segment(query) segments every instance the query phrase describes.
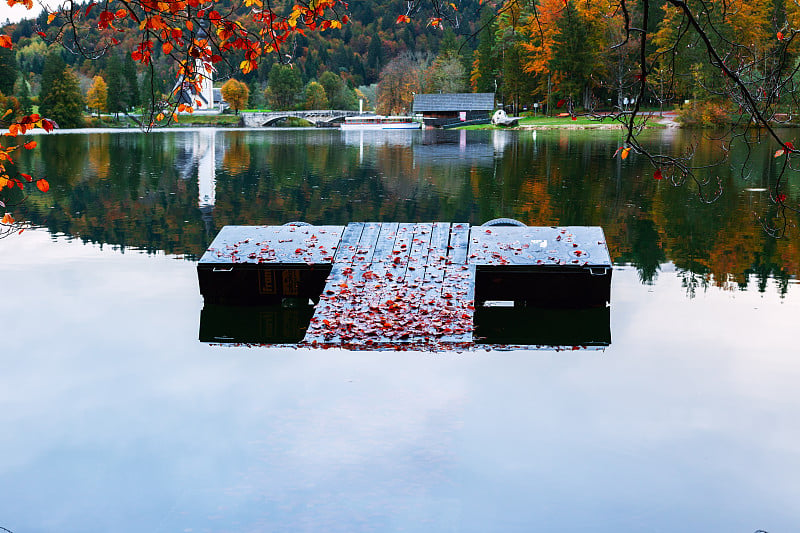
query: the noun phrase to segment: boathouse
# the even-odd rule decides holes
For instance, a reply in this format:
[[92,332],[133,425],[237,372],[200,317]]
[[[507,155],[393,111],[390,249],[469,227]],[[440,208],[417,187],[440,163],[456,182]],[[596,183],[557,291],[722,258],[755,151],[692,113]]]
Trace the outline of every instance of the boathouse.
[[422,115],[424,126],[443,128],[472,124],[479,124],[488,123],[495,106],[495,93],[453,93],[449,94],[442,93],[438,94],[415,94],[412,110],[415,115]]

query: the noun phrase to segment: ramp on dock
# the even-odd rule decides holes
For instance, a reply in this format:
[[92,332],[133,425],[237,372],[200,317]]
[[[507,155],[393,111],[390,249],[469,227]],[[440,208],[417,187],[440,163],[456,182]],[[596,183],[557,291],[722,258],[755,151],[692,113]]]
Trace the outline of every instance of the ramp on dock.
[[[310,346],[373,349],[467,349],[484,340],[476,336],[476,305],[480,316],[511,316],[506,310],[495,314],[490,307],[498,301],[526,307],[528,320],[536,320],[529,309],[603,309],[595,313],[582,311],[581,317],[598,317],[591,336],[580,338],[582,345],[604,346],[611,342],[607,324],[610,295],[611,265],[602,230],[596,227],[488,227],[457,223],[374,223],[333,226],[226,226],[197,265],[201,294],[217,316],[221,305],[257,304],[279,306],[289,300],[295,301],[289,316],[305,317],[308,322],[282,328],[279,338]],[[494,344],[503,340],[504,325],[496,323],[483,328]],[[224,340],[235,336],[210,334],[206,328],[205,340]],[[517,323],[510,338],[526,343]],[[309,299],[316,303],[312,310],[298,311]]]

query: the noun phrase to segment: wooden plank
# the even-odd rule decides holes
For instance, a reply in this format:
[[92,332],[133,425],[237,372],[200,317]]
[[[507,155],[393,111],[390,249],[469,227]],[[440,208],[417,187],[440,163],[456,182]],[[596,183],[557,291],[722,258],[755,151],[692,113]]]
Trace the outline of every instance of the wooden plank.
[[352,284],[353,274],[366,224],[362,223],[350,223],[343,233],[341,242],[337,250],[332,269],[310,322],[303,342],[311,344],[323,344],[329,342],[341,342],[341,338],[335,326],[341,319],[346,310]]
[[381,230],[381,223],[365,223],[364,227],[357,246],[356,255],[353,261],[354,264],[368,264],[371,262],[376,246],[377,241]]
[[417,289],[422,281],[424,276],[426,263],[430,246],[433,229],[433,223],[419,223],[415,225],[408,265],[406,269],[404,280],[410,289]]
[[334,262],[338,263],[342,262],[347,263],[351,263],[356,252],[359,241],[364,227],[364,223],[349,223],[345,229],[342,235],[334,257]]
[[466,223],[457,223],[451,225],[450,236],[450,242],[448,246],[450,261],[455,264],[462,264],[466,263],[468,251],[470,232],[470,225]]
[[474,298],[476,271],[476,265],[451,264],[446,267],[442,287],[441,307],[438,312],[438,320],[442,323],[440,343],[465,344],[473,342],[474,322]]

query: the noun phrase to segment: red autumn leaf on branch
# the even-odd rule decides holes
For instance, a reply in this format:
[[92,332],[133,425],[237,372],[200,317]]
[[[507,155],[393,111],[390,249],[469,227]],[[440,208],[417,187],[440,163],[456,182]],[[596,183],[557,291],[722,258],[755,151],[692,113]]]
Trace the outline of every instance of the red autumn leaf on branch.
[[2,47],[10,49],[13,47],[13,44],[10,36],[6,35],[0,35],[0,47]]
[[661,180],[664,178],[660,169],[657,169],[654,173],[654,178],[657,180]]
[[782,193],[777,195],[776,199],[778,203],[782,203],[785,202],[786,198],[786,194],[785,194]]
[[556,107],[558,108],[562,107],[565,104],[566,100],[564,99],[562,99],[557,102]]
[[30,141],[24,144],[24,148],[29,150],[35,148],[37,145],[36,141]]
[[50,189],[49,183],[46,179],[42,178],[41,178],[36,181],[37,188],[42,192],[46,192]]
[[779,31],[777,33],[777,39],[780,41],[782,41],[784,37],[784,36],[783,32]]

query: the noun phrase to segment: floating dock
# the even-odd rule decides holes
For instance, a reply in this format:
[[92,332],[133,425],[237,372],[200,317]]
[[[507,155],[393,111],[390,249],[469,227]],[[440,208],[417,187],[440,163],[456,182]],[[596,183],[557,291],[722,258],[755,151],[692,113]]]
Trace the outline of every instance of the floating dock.
[[[592,332],[575,338],[580,346],[604,346],[610,343],[608,324],[612,265],[601,227],[470,226],[466,223],[358,223],[341,226],[224,226],[198,264],[199,287],[206,303],[201,324],[201,339],[211,342],[256,342],[266,339],[309,346],[372,349],[436,348],[465,350],[477,344],[539,344],[523,332],[539,330],[547,345],[570,346],[570,336],[560,336],[553,327],[539,328],[530,321],[540,325],[579,318],[584,324],[570,324],[571,330]],[[256,316],[257,326],[242,334],[242,316]],[[203,329],[203,324],[228,324],[226,331],[216,331],[212,325]],[[237,321],[223,320],[232,313],[240,317]],[[521,326],[514,317],[530,324]]]

